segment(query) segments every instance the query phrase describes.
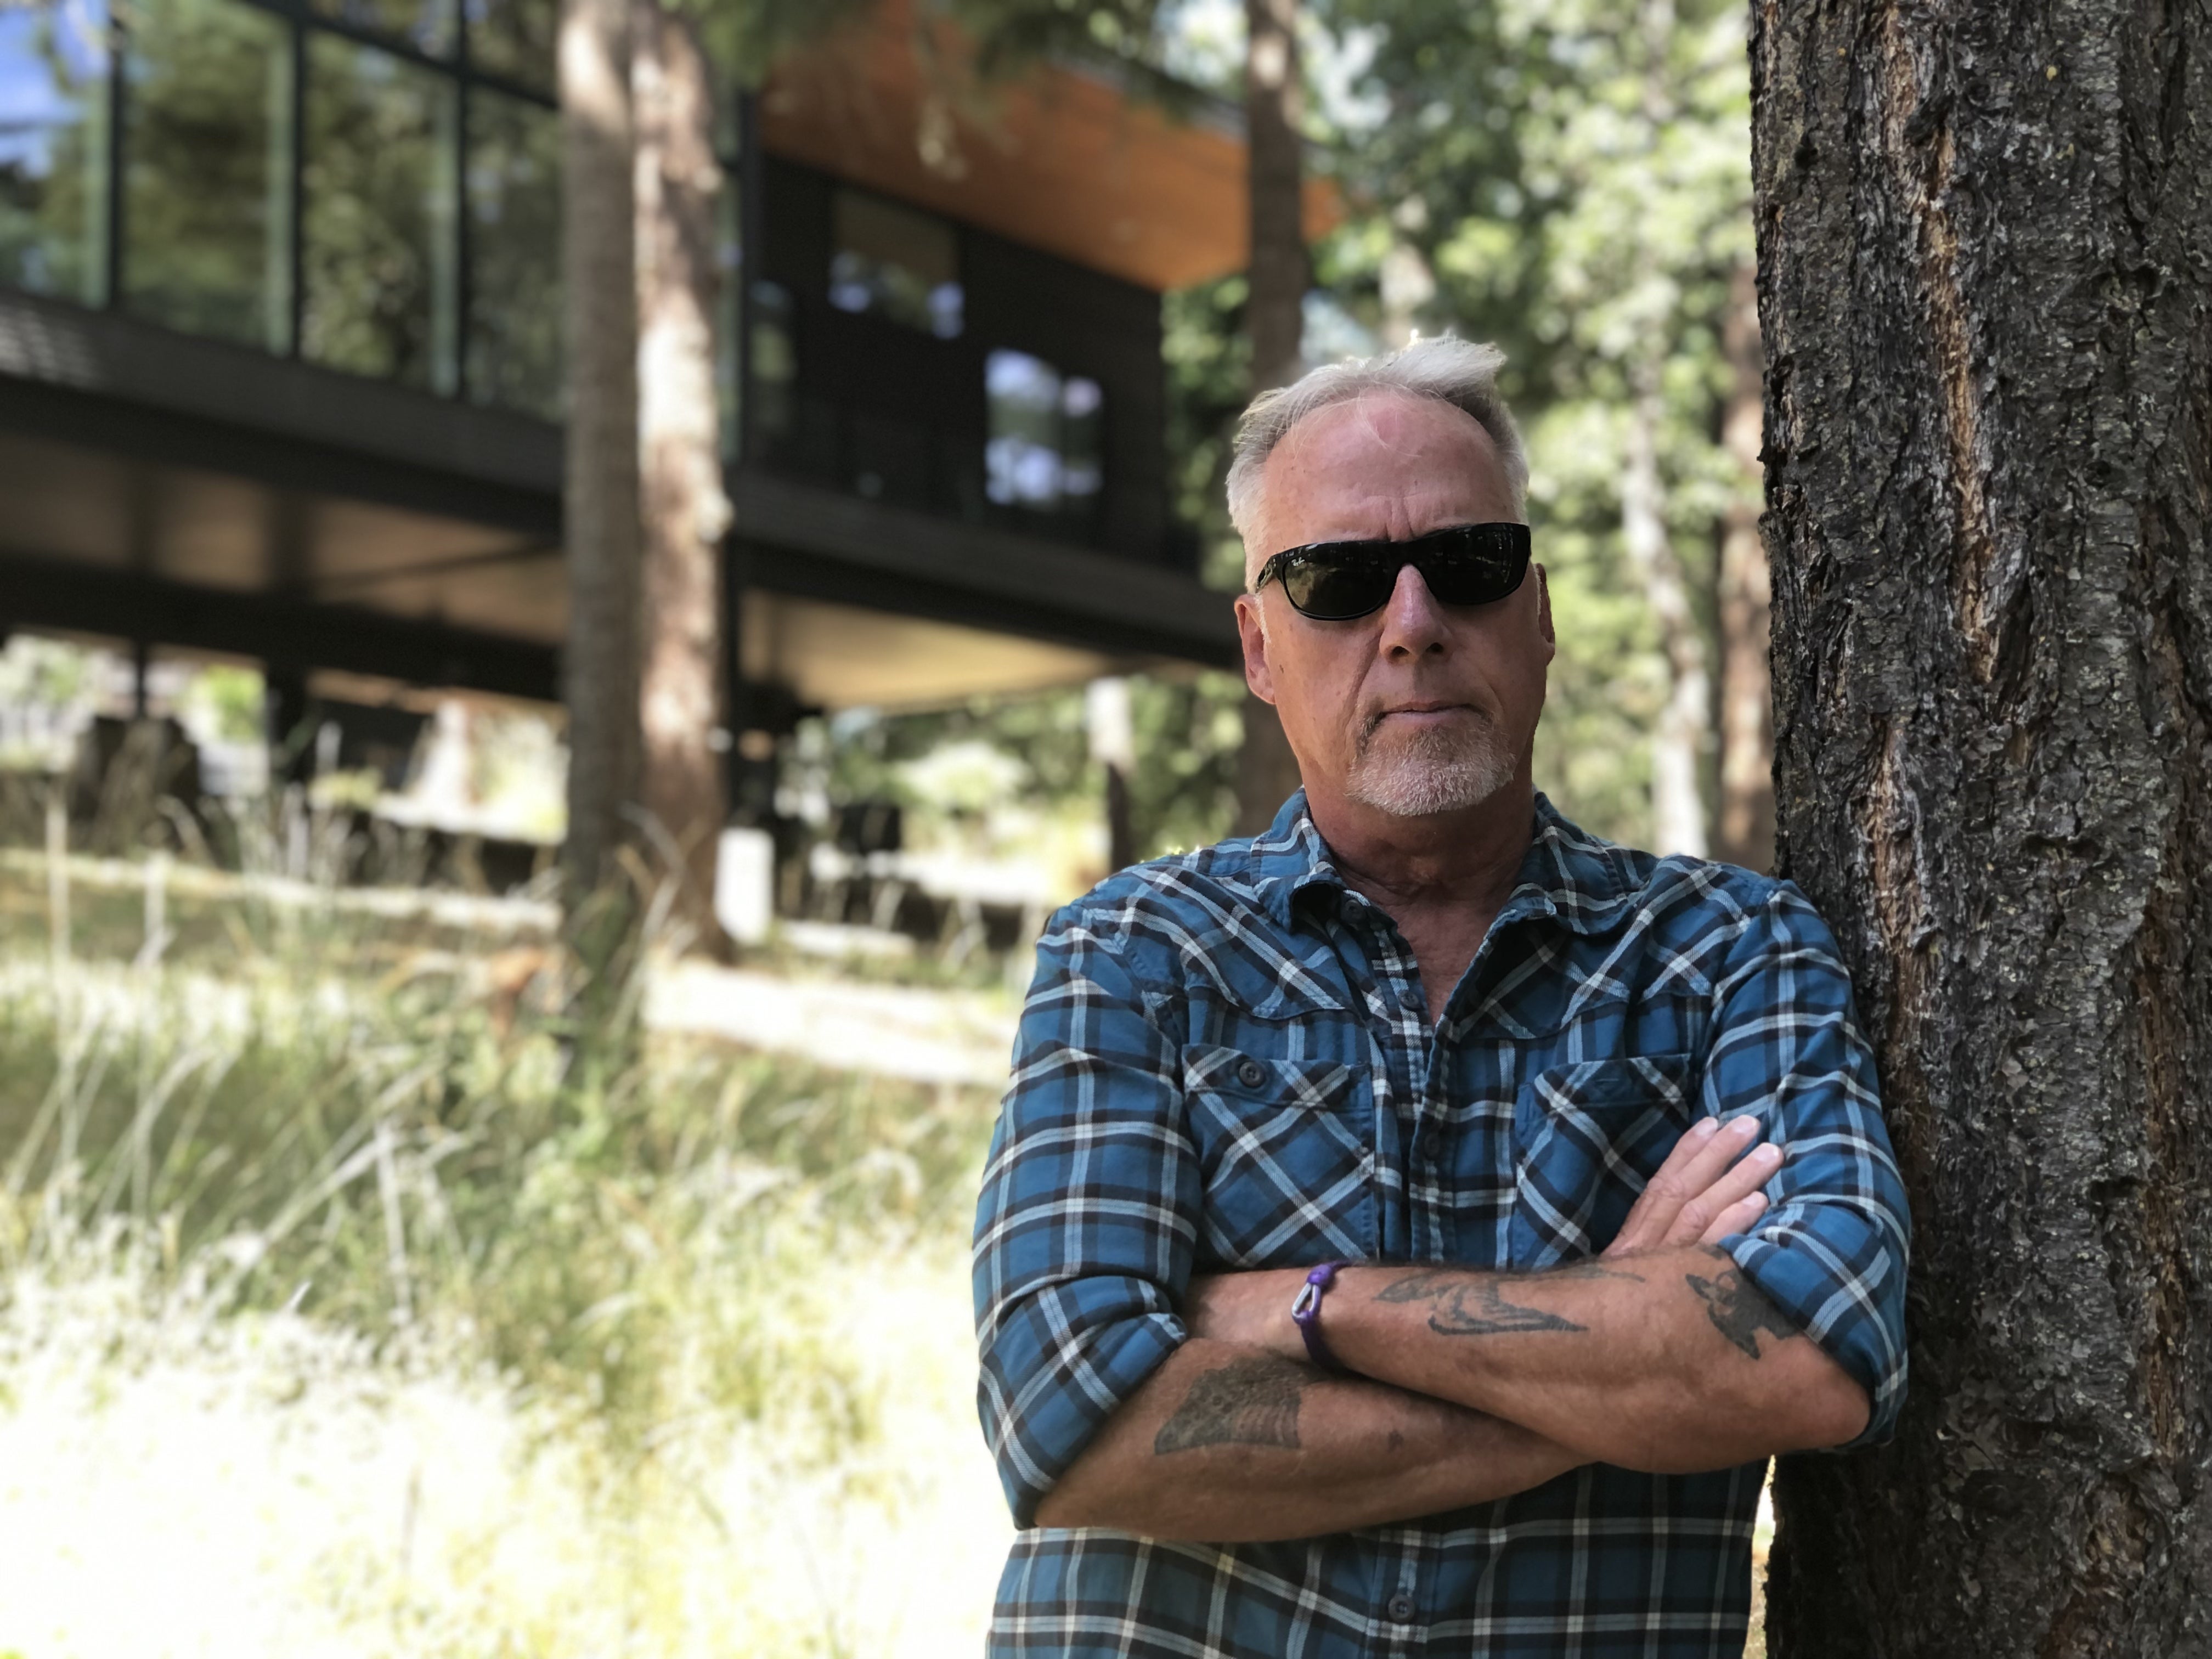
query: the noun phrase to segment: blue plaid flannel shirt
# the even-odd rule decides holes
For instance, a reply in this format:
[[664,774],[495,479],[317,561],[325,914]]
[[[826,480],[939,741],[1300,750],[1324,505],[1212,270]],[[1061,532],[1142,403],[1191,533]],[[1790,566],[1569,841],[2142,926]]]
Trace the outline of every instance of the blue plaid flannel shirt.
[[1035,1529],[1035,1508],[1108,1417],[1185,1338],[1177,1305],[1194,1272],[1301,1267],[1334,1258],[1535,1269],[1601,1251],[1680,1133],[1700,1116],[1757,1113],[1790,1151],[1760,1220],[1723,1246],[1774,1304],[1867,1389],[1874,1407],[1863,1442],[1887,1438],[1902,1403],[1908,1212],[1880,1115],[1871,1060],[1830,933],[1796,888],[1723,865],[1632,852],[1580,831],[1538,796],[1534,837],[1510,898],[1433,1028],[1411,952],[1387,915],[1343,884],[1298,794],[1263,836],[1124,871],[1054,917],[1043,939],[981,1192],[973,1259],[983,1427],[1018,1526],[990,1632],[991,1655],[1239,1656],[1736,1656],[1747,1633],[1753,1521],[1764,1464],[1680,1477],[1590,1465],[1521,1495],[1411,1522],[1295,1542],[1196,1547],[1097,1529]]

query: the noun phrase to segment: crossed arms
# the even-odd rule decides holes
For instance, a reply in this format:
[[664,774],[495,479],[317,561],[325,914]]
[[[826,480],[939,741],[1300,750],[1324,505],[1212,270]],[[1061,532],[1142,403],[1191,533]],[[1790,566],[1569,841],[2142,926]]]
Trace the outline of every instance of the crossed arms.
[[[1184,1022],[1166,962],[1133,970],[1123,919],[1072,910],[1048,934],[979,1207],[975,1275],[983,1424],[1018,1525],[1094,1525],[1217,1543],[1310,1535],[1403,1519],[1519,1492],[1592,1462],[1665,1473],[1714,1468],[1886,1431],[1904,1395],[1902,1317],[1908,1214],[1833,943],[1799,896],[1783,890],[1714,966],[1715,1000],[1693,1127],[1654,1176],[1606,1255],[1541,1273],[1494,1273],[1443,1266],[1362,1266],[1341,1272],[1325,1304],[1322,1328],[1350,1377],[1310,1369],[1287,1310],[1304,1270],[1196,1275],[1215,1182],[1186,1123]],[[1732,1124],[1762,1125],[1791,1147],[1786,1162],[1765,1164]],[[1314,1220],[1315,1253],[1358,1254],[1351,1233]]]
[[1331,1351],[1356,1376],[1336,1376],[1310,1365],[1287,1310],[1304,1274],[1297,1269],[1194,1279],[1185,1307],[1191,1334],[1115,1413],[1036,1510],[1039,1525],[1109,1527],[1152,1536],[1224,1542],[1311,1535],[1385,1523],[1515,1494],[1592,1461],[1669,1474],[1723,1468],[1778,1452],[1837,1444],[1855,1437],[1869,1421],[1867,1391],[1775,1309],[1714,1243],[1755,1220],[1780,1149],[1745,1153],[1753,1120],[1707,1121],[1686,1136],[1644,1193],[1606,1255],[1532,1275],[1440,1267],[1359,1267],[1339,1273],[1322,1316]]

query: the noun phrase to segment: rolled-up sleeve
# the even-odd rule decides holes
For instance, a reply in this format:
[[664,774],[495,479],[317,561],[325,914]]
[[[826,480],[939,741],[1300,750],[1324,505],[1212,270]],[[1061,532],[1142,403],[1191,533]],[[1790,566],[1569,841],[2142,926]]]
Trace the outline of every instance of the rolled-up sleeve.
[[973,1284],[981,1364],[979,1415],[1018,1526],[1031,1526],[1036,1506],[1117,1407],[1186,1339],[1176,1308],[1189,1279],[1200,1199],[1195,1156],[1182,1123],[1180,1046],[1161,1024],[1163,998],[1146,992],[1079,906],[1054,917],[1038,948],[1038,969],[1022,1016],[1012,1074],[982,1182],[975,1237]]
[[1771,1205],[1751,1230],[1723,1240],[1723,1247],[1776,1307],[1863,1386],[1872,1404],[1868,1425],[1852,1446],[1882,1442],[1893,1434],[1905,1392],[1905,1292],[1910,1238],[1909,1209],[1879,1105],[1872,1054],[1856,1021],[1850,984],[1830,932],[1796,888],[1784,883],[1744,919],[1715,991],[1717,1017],[1705,1072],[1705,1109],[1720,1116],[1756,1112],[1767,1121],[1767,1138],[1787,1147],[1784,1165],[1765,1188]]

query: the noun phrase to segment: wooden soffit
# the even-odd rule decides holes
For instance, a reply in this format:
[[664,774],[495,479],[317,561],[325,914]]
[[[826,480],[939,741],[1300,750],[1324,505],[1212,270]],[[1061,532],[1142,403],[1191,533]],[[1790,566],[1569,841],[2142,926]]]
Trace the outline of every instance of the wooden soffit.
[[[1055,64],[1036,64],[1010,81],[986,85],[975,75],[964,41],[940,19],[918,19],[906,0],[890,0],[870,17],[787,61],[770,79],[759,100],[759,130],[767,151],[1158,292],[1184,287],[1245,268],[1249,246],[1245,148],[1238,112],[1213,103],[1182,114],[1124,91],[1102,73]],[[1340,200],[1326,180],[1307,182],[1304,220],[1310,241],[1341,221]]]

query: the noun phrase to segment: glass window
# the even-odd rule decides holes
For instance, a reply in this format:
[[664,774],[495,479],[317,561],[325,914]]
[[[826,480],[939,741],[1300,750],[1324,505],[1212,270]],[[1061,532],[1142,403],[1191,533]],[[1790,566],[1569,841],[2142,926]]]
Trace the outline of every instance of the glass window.
[[471,62],[475,66],[550,94],[556,86],[556,51],[560,8],[559,0],[466,0]]
[[0,282],[94,305],[105,299],[107,130],[107,21],[100,0],[35,0],[28,7],[0,9]]
[[834,201],[834,246],[828,295],[833,306],[853,313],[872,313],[944,338],[957,337],[963,326],[964,297],[958,274],[957,238],[951,227],[944,222],[860,191],[841,189]]
[[227,0],[137,0],[131,9],[126,59],[124,302],[132,313],[179,329],[283,350],[289,344],[290,27],[271,15]]
[[752,308],[750,413],[754,431],[763,438],[779,438],[792,430],[798,364],[791,295],[779,284],[763,281],[751,285]]
[[315,362],[443,392],[453,388],[455,339],[455,240],[453,161],[454,89],[447,77],[337,36],[317,33],[308,42],[302,353]]
[[742,227],[739,173],[726,162],[716,202],[715,259],[716,277],[714,349],[720,447],[725,461],[739,459],[743,399],[739,340],[743,295]]
[[1099,495],[1103,483],[1103,392],[1095,380],[1069,376],[1063,382],[1060,406],[1061,493],[1065,507],[1079,511]]
[[1042,512],[1085,511],[1103,489],[1103,394],[1096,380],[1064,375],[1045,361],[1018,351],[994,350],[986,361],[988,437],[986,450],[986,494],[994,503]]
[[456,33],[453,0],[313,0],[316,11],[360,28],[387,34],[403,40],[423,52],[444,58],[452,52]]
[[468,385],[472,398],[553,418],[561,414],[562,345],[560,229],[560,128],[556,112],[477,88],[471,94],[469,114],[470,270]]

